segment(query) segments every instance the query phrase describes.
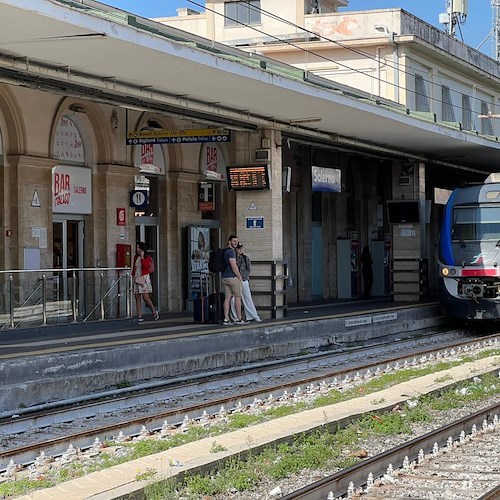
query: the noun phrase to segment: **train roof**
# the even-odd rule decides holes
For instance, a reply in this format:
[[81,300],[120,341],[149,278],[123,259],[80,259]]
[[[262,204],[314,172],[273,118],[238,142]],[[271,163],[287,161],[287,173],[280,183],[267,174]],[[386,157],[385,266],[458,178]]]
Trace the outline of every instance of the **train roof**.
[[493,182],[461,188],[456,190],[453,197],[452,197],[454,205],[461,205],[483,203],[500,203],[500,175],[499,173],[498,182]]

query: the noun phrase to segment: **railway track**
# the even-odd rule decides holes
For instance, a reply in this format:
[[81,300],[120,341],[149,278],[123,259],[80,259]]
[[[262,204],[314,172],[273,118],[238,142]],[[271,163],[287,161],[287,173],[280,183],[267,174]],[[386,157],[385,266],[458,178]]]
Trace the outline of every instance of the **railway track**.
[[452,500],[492,500],[500,498],[500,403],[487,408],[362,462],[283,497],[282,500],[332,500],[339,497],[355,500],[428,498]]
[[[367,381],[376,374],[410,366],[421,366],[425,363],[481,348],[498,345],[498,336],[491,336],[482,340],[462,343],[454,342],[452,346],[428,348],[412,345],[410,341],[403,341],[392,348],[399,353],[396,358],[386,351],[389,346],[377,345],[378,354],[371,348],[359,348],[351,351],[328,355],[324,354],[314,361],[314,356],[309,356],[305,359],[282,364],[283,371],[273,365],[257,367],[252,370],[242,368],[240,373],[233,372],[211,378],[189,382],[179,380],[177,385],[145,394],[135,394],[112,398],[74,408],[66,408],[8,419],[4,418],[0,423],[0,437],[3,449],[0,453],[0,470],[6,469],[11,459],[18,463],[32,463],[42,451],[47,455],[57,456],[65,453],[70,445],[80,448],[90,448],[97,438],[102,441],[122,433],[129,436],[139,435],[146,425],[150,432],[160,431],[166,419],[172,425],[180,426],[186,420],[199,420],[205,415],[217,415],[224,406],[230,412],[239,407],[248,407],[274,393],[276,398],[294,397],[305,388],[311,395],[324,393],[335,387],[340,387]],[[240,387],[235,393],[224,398],[218,397],[202,403],[186,405],[178,404],[175,409],[164,411],[165,400],[183,396],[190,398],[195,394],[210,391],[217,394],[236,384]],[[326,366],[343,365],[344,369],[325,372],[320,374],[249,391],[247,386],[283,377],[286,372],[310,374],[314,363]],[[137,418],[126,418],[117,414],[118,408],[130,409],[133,405],[146,404],[160,401],[162,409]],[[114,414],[116,422],[110,424],[92,424],[91,418],[100,414]],[[48,427],[46,438],[34,443],[33,435]],[[77,420],[83,420],[85,429],[74,431]],[[24,436],[27,444],[13,445],[8,443],[22,441]],[[405,356],[401,356],[404,345],[410,352]],[[61,425],[63,435],[57,435],[56,428]],[[381,352],[386,355],[382,359],[374,359]],[[68,432],[67,423],[71,423],[72,432]],[[366,359],[373,356],[373,361],[367,364]]]

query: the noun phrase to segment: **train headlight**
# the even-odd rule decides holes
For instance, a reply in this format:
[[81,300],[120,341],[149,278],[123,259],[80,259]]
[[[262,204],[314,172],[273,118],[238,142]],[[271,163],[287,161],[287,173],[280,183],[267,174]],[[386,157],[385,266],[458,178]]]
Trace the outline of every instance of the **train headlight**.
[[448,276],[449,272],[449,269],[447,268],[443,268],[442,271],[441,270],[443,276]]

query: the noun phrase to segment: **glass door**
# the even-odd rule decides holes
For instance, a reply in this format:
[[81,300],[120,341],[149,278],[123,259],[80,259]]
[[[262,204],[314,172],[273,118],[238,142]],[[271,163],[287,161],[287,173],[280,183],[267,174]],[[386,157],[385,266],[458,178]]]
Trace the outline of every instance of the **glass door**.
[[[156,223],[156,218],[146,217],[148,218],[136,217],[136,242],[140,241],[145,243],[147,248],[147,252],[154,260],[156,270],[154,274],[151,276],[153,289],[152,298],[153,302],[160,312],[159,305],[159,255],[158,241],[159,229],[158,224]],[[132,251],[135,255],[135,244],[132,249]]]
[[[53,228],[53,268],[62,270],[83,268],[84,244],[84,220],[71,220],[54,217]],[[53,280],[53,292],[54,298],[59,304],[58,310],[63,311],[72,312],[71,303],[73,295],[76,291],[77,297],[84,298],[84,284],[82,279],[80,279],[80,273],[76,272],[76,283],[73,283],[74,278],[73,273],[63,271],[54,273]],[[84,305],[80,299],[78,306],[78,313],[82,314]]]
[[84,221],[64,220],[53,222],[53,268],[67,269],[83,267],[83,247]]

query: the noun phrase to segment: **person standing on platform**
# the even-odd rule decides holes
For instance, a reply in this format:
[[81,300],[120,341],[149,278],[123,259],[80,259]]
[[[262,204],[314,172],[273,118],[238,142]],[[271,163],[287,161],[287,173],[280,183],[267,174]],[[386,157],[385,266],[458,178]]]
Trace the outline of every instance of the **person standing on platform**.
[[363,297],[368,298],[370,294],[373,283],[373,261],[368,246],[364,246],[363,250],[360,257],[362,270],[363,284],[364,290]]
[[237,265],[235,249],[238,244],[238,239],[236,235],[230,235],[228,239],[228,247],[223,254],[227,265],[221,275],[225,290],[224,311],[224,316],[223,325],[229,325],[233,324],[230,318],[230,306],[231,298],[234,297],[236,314],[236,319],[235,324],[246,324],[246,322],[242,320],[241,309],[242,277]]
[[[236,247],[236,259],[239,271],[242,277],[242,301],[247,321],[253,321],[260,322],[262,321],[257,312],[251,293],[249,278],[251,270],[251,259],[243,252],[243,244],[239,242]],[[232,299],[231,304],[231,314],[232,318],[236,318],[236,313],[234,301]]]
[[133,282],[133,290],[135,297],[137,313],[139,322],[143,322],[142,313],[142,299],[152,311],[154,320],[158,320],[160,315],[154,306],[150,297],[152,290],[152,284],[150,275],[154,270],[154,263],[152,257],[148,255],[146,251],[147,249],[146,244],[142,242],[138,242],[136,246],[136,253],[134,256],[132,268]]

